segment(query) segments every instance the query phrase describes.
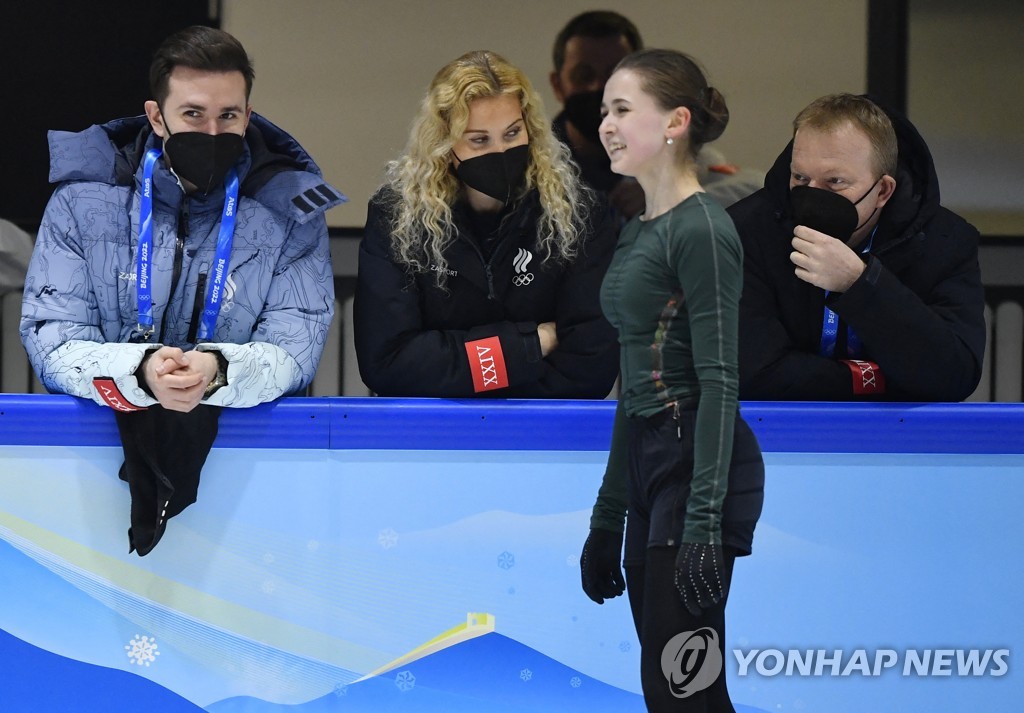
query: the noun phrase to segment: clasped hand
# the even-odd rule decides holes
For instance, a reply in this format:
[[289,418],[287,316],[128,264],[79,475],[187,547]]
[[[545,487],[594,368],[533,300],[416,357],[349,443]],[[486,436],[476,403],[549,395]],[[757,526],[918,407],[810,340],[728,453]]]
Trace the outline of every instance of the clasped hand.
[[846,292],[865,270],[865,264],[853,249],[843,242],[828,235],[804,226],[796,226],[792,243],[793,251],[790,258],[796,268],[795,273],[798,278],[830,292]]
[[140,365],[139,371],[153,395],[164,408],[174,411],[189,412],[199,404],[209,383],[216,377],[218,366],[217,357],[212,353],[193,350],[186,353],[176,347],[163,346],[156,350],[148,353]]

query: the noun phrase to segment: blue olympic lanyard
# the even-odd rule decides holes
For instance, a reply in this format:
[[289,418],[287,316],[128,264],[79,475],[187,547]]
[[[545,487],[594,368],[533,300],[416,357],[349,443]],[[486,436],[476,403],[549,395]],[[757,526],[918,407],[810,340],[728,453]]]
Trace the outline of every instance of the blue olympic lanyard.
[[[236,170],[231,169],[225,182],[225,198],[211,274],[208,280],[200,326],[197,335],[198,341],[207,341],[212,338],[220,308],[224,284],[227,277],[236,219],[239,184]],[[140,203],[140,224],[136,276],[136,286],[138,310],[138,328],[145,342],[153,333],[151,270],[153,222],[153,173],[156,162],[163,152],[159,149],[149,149],[144,158],[142,184],[143,188]]]
[[150,282],[151,268],[152,235],[153,229],[152,223],[153,215],[152,201],[153,195],[153,174],[155,165],[162,152],[158,149],[151,149],[145,154],[143,166],[142,191],[140,202],[140,224],[137,254],[136,284],[138,317],[138,329],[144,341],[148,340],[153,331],[152,302],[152,290]]
[[[834,359],[840,319],[838,315],[826,305],[823,308],[823,321],[819,352],[820,356]],[[856,358],[862,354],[862,342],[851,327],[847,327],[847,337],[846,356]],[[867,244],[860,252],[865,255],[871,250],[874,236],[873,230]],[[826,289],[825,293],[826,299],[830,293]]]

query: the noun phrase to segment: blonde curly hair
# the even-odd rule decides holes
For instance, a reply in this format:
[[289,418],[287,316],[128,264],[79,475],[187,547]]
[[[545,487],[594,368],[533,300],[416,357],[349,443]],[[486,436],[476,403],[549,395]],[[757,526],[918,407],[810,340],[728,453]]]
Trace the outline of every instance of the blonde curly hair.
[[514,95],[520,103],[529,141],[529,161],[523,195],[534,188],[538,190],[542,212],[538,222],[538,247],[545,259],[572,260],[584,235],[588,211],[593,202],[590,190],[580,182],[577,168],[572,162],[568,148],[554,137],[540,98],[525,75],[501,56],[489,51],[472,51],[450,62],[435,75],[414,121],[404,155],[387,165],[386,185],[395,191],[390,241],[394,258],[412,272],[434,271],[439,285],[445,284],[447,269],[444,253],[455,237],[451,210],[463,185],[450,170],[451,150],[467,126],[471,104],[475,99],[503,95]]

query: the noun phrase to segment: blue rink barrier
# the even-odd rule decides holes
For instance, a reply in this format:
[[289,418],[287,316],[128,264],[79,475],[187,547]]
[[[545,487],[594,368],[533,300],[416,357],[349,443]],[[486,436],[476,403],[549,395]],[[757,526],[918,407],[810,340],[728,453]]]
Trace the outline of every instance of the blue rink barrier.
[[[247,410],[225,410],[196,503],[170,522],[162,542],[144,559],[128,553],[129,491],[116,475],[122,456],[112,411],[69,396],[0,395],[0,711],[208,711],[212,713],[357,711],[640,712],[639,648],[624,596],[597,607],[580,591],[578,558],[604,466],[614,404],[609,402],[449,401],[422,399],[291,399]],[[730,601],[724,667],[737,711],[1016,711],[1024,695],[1018,659],[1024,645],[1016,548],[1024,539],[1024,406],[1007,404],[885,405],[750,402],[742,407],[766,454],[766,498],[751,557],[738,560]]]

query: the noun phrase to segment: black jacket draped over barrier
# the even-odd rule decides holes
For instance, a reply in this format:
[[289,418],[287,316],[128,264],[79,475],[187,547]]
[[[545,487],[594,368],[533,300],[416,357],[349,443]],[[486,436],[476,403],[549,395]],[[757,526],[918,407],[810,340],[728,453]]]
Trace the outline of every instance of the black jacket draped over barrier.
[[137,551],[140,556],[146,555],[157,545],[164,533],[168,519],[179,514],[189,505],[196,501],[201,471],[218,432],[219,407],[202,405],[187,413],[166,410],[158,405],[144,410],[129,412],[115,411],[125,459],[119,473],[120,478],[128,483],[131,496],[131,526],[129,530],[129,552]]

